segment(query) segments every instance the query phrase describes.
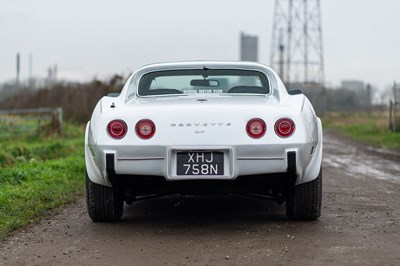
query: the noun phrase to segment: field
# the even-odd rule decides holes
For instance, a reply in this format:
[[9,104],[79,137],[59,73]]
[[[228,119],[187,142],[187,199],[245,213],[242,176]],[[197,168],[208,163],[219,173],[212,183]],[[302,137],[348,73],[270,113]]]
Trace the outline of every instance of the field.
[[37,220],[48,210],[65,204],[75,200],[79,196],[84,195],[84,158],[83,154],[84,132],[83,127],[65,124],[64,131],[64,136],[53,136],[17,139],[1,139],[0,148],[0,239],[5,237],[10,231],[24,226],[29,223]]
[[393,133],[389,129],[389,118],[387,113],[380,112],[364,113],[338,113],[330,113],[322,116],[322,120],[324,128],[333,128],[342,134],[353,139],[372,146],[394,150],[400,150],[400,132]]

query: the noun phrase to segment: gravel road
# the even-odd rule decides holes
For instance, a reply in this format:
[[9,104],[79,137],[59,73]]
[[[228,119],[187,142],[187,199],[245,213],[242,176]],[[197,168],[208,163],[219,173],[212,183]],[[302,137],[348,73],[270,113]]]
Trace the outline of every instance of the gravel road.
[[273,265],[400,265],[400,154],[371,148],[338,136],[333,131],[325,131],[323,170],[323,207],[321,219],[314,222],[290,222],[285,219],[284,206],[260,199],[238,196],[204,196],[187,197],[171,196],[141,201],[125,207],[123,219],[119,223],[109,224],[93,223],[87,215],[84,200],[80,200],[73,204],[57,210],[37,224],[28,227],[13,234],[7,239],[0,243],[0,265]]

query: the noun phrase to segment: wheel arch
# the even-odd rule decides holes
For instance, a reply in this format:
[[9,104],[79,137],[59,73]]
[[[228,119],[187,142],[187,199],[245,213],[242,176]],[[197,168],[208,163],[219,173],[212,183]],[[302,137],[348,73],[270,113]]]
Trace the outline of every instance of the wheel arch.
[[303,174],[301,180],[299,177],[296,181],[296,185],[309,182],[316,179],[319,175],[322,163],[323,147],[323,133],[322,124],[320,118],[317,117],[318,142],[315,152],[310,162],[306,168]]
[[92,153],[90,150],[90,142],[89,140],[91,132],[90,131],[90,121],[89,121],[86,126],[85,135],[85,142],[84,146],[85,156],[85,161],[86,171],[89,179],[93,182],[97,184],[98,184],[111,187],[111,184],[106,175],[102,173],[102,172],[96,164],[93,157]]

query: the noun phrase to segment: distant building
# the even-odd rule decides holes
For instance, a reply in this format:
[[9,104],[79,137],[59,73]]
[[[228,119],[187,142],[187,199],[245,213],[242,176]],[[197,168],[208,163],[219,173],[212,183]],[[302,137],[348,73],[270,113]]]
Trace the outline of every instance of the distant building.
[[366,88],[364,82],[356,80],[344,80],[342,81],[341,82],[341,88],[355,92],[360,92],[365,90]]
[[341,83],[341,89],[347,91],[351,92],[355,100],[355,105],[359,107],[368,107],[372,105],[372,90],[371,85],[367,84],[367,86],[364,82],[357,80],[343,80]]
[[50,66],[48,69],[47,81],[47,85],[54,85],[52,84],[56,83],[57,79],[58,69],[57,65],[53,65],[55,66]]
[[240,60],[243,61],[252,61],[257,62],[258,60],[258,38],[259,37],[255,36],[248,35],[242,32],[240,38]]
[[396,102],[400,104],[400,83],[396,83],[395,81],[393,88],[393,98],[394,102]]

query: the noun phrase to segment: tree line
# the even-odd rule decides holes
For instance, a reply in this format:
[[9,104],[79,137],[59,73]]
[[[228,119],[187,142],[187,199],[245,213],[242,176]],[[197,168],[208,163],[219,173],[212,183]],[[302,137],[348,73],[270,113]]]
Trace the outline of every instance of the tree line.
[[107,81],[94,80],[87,83],[74,83],[62,82],[35,90],[31,90],[28,88],[20,89],[19,92],[5,99],[0,102],[1,109],[14,109],[37,108],[43,108],[48,107],[52,108],[61,107],[63,110],[64,119],[70,122],[79,123],[83,123],[88,121],[95,106],[102,97],[112,92],[120,92],[125,82],[125,78],[119,75],[115,75]]

